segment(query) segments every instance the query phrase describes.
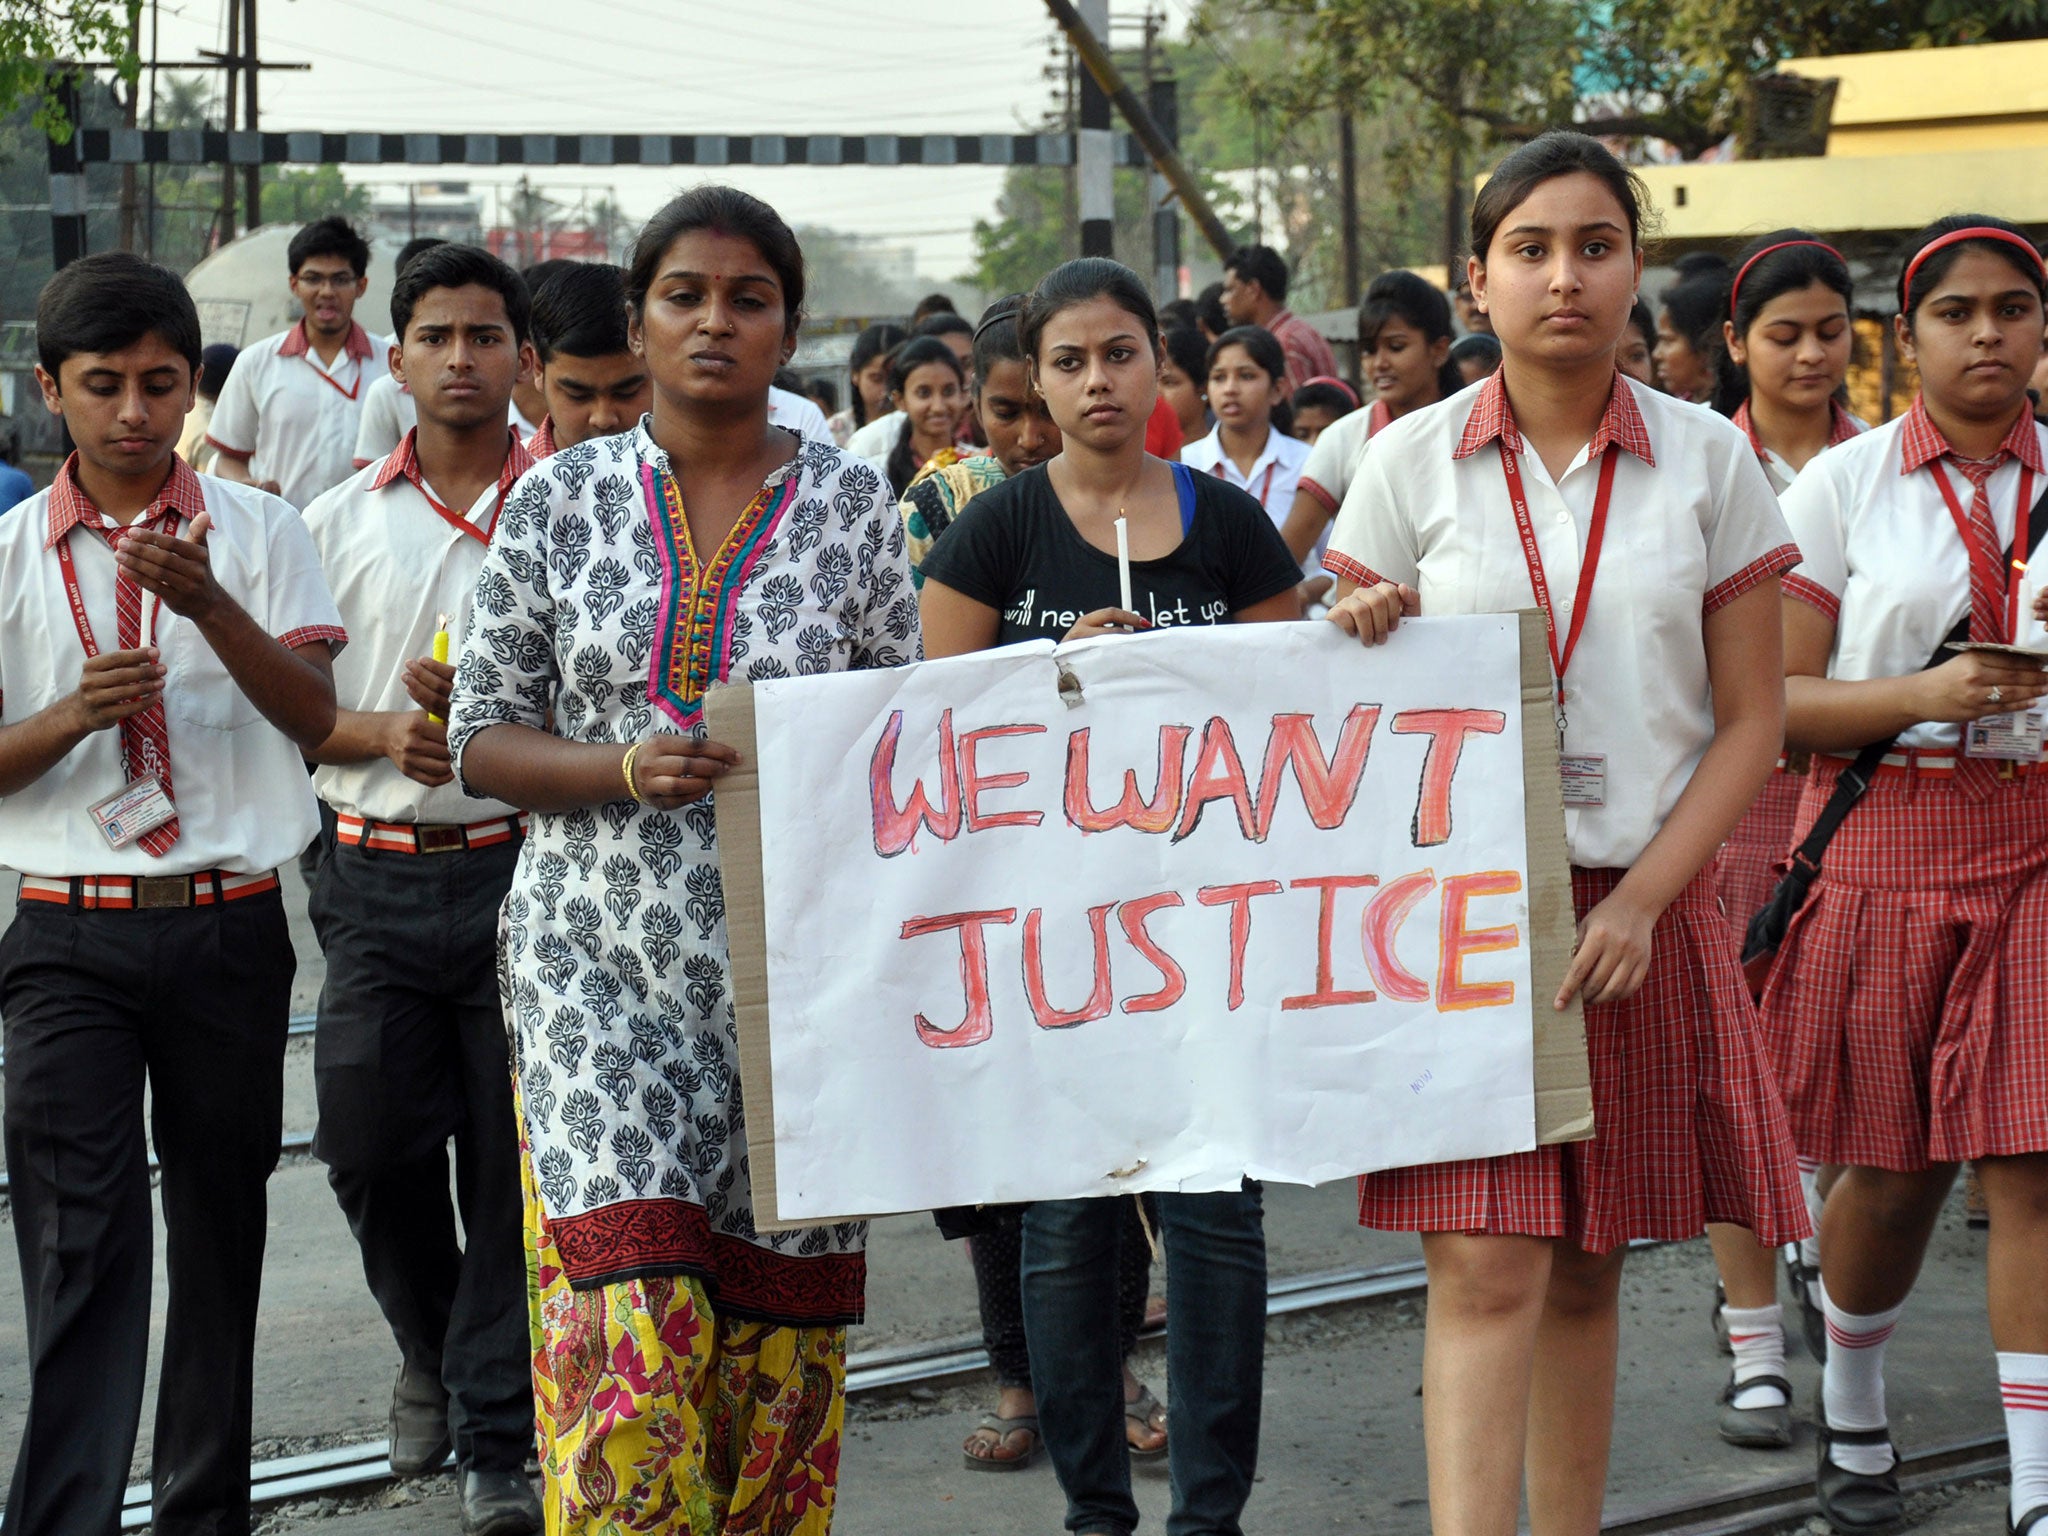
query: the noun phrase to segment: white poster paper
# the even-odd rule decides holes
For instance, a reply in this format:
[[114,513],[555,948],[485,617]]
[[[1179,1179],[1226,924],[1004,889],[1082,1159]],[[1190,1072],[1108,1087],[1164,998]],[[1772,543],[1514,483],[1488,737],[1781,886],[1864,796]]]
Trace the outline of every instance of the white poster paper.
[[1373,1169],[1514,1152],[1535,1146],[1532,1040],[1532,987],[1518,619],[1505,615],[1408,621],[1397,645],[1368,649],[1323,624],[1232,626],[993,651],[905,668],[770,681],[753,688],[772,1067],[776,1212],[783,1222],[1128,1191],[1234,1189],[1242,1176],[1309,1184]]

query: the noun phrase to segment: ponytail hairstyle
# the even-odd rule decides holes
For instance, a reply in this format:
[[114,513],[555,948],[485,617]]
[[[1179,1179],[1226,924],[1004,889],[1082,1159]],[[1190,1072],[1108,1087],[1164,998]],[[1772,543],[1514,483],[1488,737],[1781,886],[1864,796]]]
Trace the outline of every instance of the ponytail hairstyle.
[[[914,337],[900,345],[893,354],[890,376],[890,389],[893,396],[904,389],[911,374],[923,366],[939,362],[951,369],[960,385],[965,386],[965,374],[953,349],[938,335]],[[919,467],[911,448],[913,425],[907,413],[897,433],[897,440],[886,460],[886,469],[895,494],[900,497]]]
[[[1260,326],[1232,327],[1219,335],[1208,351],[1202,376],[1205,385],[1224,352],[1231,347],[1238,347],[1244,350],[1254,365],[1267,374],[1274,385],[1286,383],[1286,360],[1283,348],[1271,332]],[[1293,431],[1293,412],[1287,396],[1283,394],[1271,407],[1270,427],[1285,436],[1291,436]]]
[[1979,249],[2001,257],[2013,267],[2048,305],[2048,275],[2039,250],[2020,228],[1993,215],[1959,214],[1937,219],[1910,240],[1899,282],[1899,310],[1910,333],[1916,311],[1948,273],[1964,250]]
[[[1360,353],[1376,349],[1379,333],[1388,319],[1398,318],[1422,334],[1428,343],[1455,338],[1450,301],[1441,291],[1412,271],[1396,270],[1380,274],[1369,285],[1358,310],[1358,342]],[[1464,388],[1463,378],[1448,353],[1436,376],[1440,400]]]
[[864,328],[856,337],[848,363],[849,390],[850,394],[849,407],[856,427],[867,424],[865,401],[856,381],[860,372],[876,360],[889,354],[907,339],[908,334],[902,327],[888,323],[876,323]]
[[[1726,315],[1737,337],[1745,338],[1764,308],[1774,299],[1818,283],[1836,292],[1853,312],[1853,280],[1842,253],[1806,231],[1794,228],[1776,231],[1753,240],[1741,252],[1731,284]],[[1725,346],[1725,340],[1715,358],[1716,382],[1711,401],[1713,410],[1731,417],[1749,396],[1751,386],[1747,368],[1735,362]]]

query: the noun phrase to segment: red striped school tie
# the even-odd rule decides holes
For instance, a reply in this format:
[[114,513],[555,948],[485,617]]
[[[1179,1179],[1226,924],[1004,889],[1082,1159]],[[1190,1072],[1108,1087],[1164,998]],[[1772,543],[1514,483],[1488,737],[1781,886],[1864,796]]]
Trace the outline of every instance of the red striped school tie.
[[[1971,485],[1972,495],[1967,520],[1975,548],[1970,551],[1971,601],[1969,632],[1972,639],[1982,642],[2005,642],[2007,595],[2004,585],[2007,564],[1993,518],[1987,481],[2007,456],[2002,452],[1989,461],[1950,460]],[[1957,770],[1959,784],[1975,798],[1982,798],[1995,788],[1999,766],[1985,759],[1966,757],[1959,759]]]
[[[153,774],[165,793],[175,804],[163,694],[159,694],[149,707],[124,719],[119,726],[125,771],[130,782]],[[116,568],[117,648],[128,651],[141,647],[141,618],[145,594],[123,569]],[[175,817],[137,839],[140,846],[153,857],[163,857],[176,843],[180,829],[179,818]],[[166,507],[145,525],[158,532],[175,533],[179,517],[175,509]],[[127,530],[102,527],[117,552]]]

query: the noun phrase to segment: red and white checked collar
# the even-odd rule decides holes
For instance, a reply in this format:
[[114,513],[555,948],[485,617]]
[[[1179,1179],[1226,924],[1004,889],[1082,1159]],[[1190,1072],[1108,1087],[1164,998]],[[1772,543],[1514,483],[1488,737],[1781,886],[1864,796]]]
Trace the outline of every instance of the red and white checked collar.
[[[1452,458],[1465,459],[1498,438],[1519,456],[1524,450],[1523,440],[1512,414],[1502,371],[1496,370],[1486,381],[1472,409]],[[1652,467],[1656,465],[1646,425],[1629,388],[1617,370],[1602,419],[1586,449],[1588,461],[1598,458],[1612,444]]]
[[[1901,435],[1902,474],[1910,474],[1927,464],[1944,456],[1959,457],[1926,412],[1922,398],[1917,396],[1903,420]],[[2038,475],[2046,469],[2038,440],[2035,418],[2023,409],[1992,457],[1999,462],[2007,455],[2014,457]]]
[[[367,361],[373,354],[373,345],[370,335],[360,323],[352,322],[350,331],[344,343],[344,348],[348,356],[360,362]],[[279,350],[279,355],[286,357],[304,356],[310,351],[310,341],[303,318],[287,335]]]
[[[1831,398],[1829,402],[1830,410],[1830,429],[1826,446],[1833,447],[1860,435],[1862,428],[1840,402]],[[1767,451],[1753,423],[1749,401],[1745,398],[1738,407],[1732,419],[1734,424],[1745,432],[1759,458],[1765,458]]]
[[[371,482],[371,490],[381,490],[403,476],[431,500],[435,500],[426,483],[417,457],[416,428],[408,430],[398,447],[385,458]],[[508,450],[497,481],[497,496],[499,505],[522,474],[534,466],[535,460],[518,438],[517,433],[508,427]]]
[[545,416],[533,436],[525,445],[526,451],[535,462],[544,459],[556,452],[551,414]]
[[[74,452],[51,486],[48,504],[48,529],[44,548],[53,548],[77,525],[104,532],[116,526],[101,511],[77,482],[78,453]],[[199,477],[179,456],[173,455],[171,472],[154,501],[136,521],[138,525],[156,522],[168,510],[174,511],[189,523],[205,511],[204,492]]]

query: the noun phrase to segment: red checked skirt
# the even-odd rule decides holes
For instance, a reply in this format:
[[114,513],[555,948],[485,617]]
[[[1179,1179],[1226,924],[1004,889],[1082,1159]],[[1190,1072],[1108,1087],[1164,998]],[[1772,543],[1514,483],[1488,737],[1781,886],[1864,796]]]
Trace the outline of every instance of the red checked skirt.
[[1736,935],[1738,954],[1750,919],[1763,907],[1775,886],[1780,865],[1788,855],[1806,776],[1779,769],[1773,773],[1759,796],[1721,848],[1715,866],[1717,895],[1724,915]]
[[[1638,993],[1620,1004],[1589,1005],[1584,1013],[1596,1131],[1593,1139],[1494,1158],[1389,1170],[1360,1179],[1360,1223],[1376,1229],[1525,1235],[1568,1239],[1586,1251],[1603,1254],[1634,1238],[1688,1240],[1713,1221],[1745,1226],[1772,1247],[1810,1234],[1790,1131],[1739,966],[1738,952],[1715,895],[1711,873],[1702,873],[1674,901],[1653,930],[1650,972]],[[1574,903],[1581,918],[1617,885],[1625,871],[1573,868]]]
[[[2048,1151],[2048,772],[1999,781],[1987,798],[1977,798],[1945,776],[1886,768],[1831,841],[1808,901],[1789,928],[1759,1006],[1801,1150],[1823,1161],[1903,1171],[1973,1158]],[[1801,801],[1801,835],[1822,807],[1843,764],[1820,758]]]

